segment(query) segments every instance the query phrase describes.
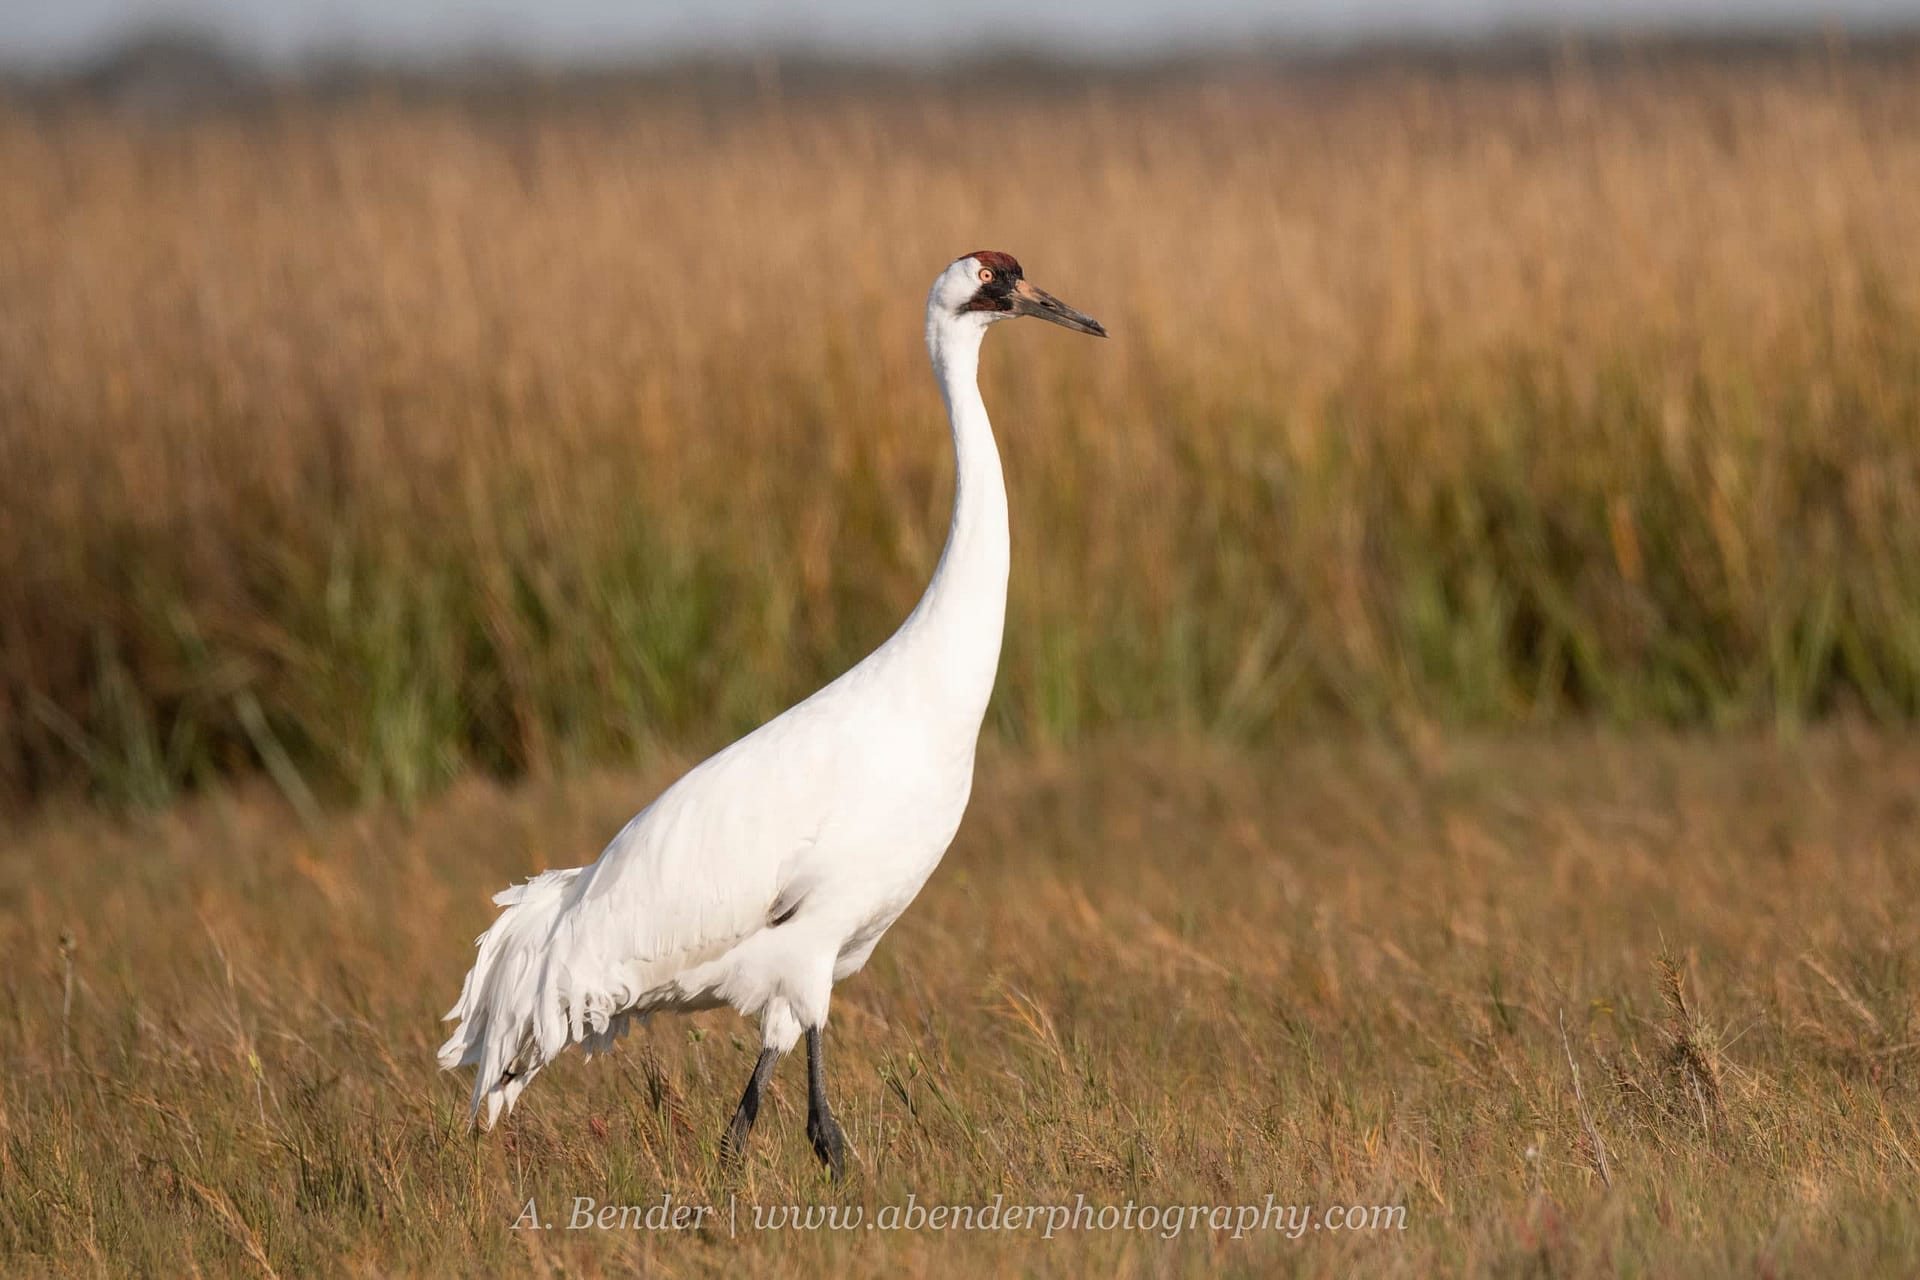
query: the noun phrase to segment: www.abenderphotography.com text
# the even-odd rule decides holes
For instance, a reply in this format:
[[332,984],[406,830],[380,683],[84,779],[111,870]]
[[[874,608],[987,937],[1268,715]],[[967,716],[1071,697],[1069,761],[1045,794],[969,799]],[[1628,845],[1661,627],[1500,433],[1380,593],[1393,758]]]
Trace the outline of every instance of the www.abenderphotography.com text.
[[1269,1192],[1261,1203],[1211,1204],[1092,1203],[1077,1193],[1071,1203],[1032,1204],[1010,1203],[1001,1194],[982,1204],[923,1203],[911,1192],[904,1202],[885,1204],[870,1214],[864,1205],[741,1202],[731,1194],[722,1205],[674,1198],[670,1193],[647,1203],[603,1203],[590,1196],[572,1196],[562,1219],[544,1216],[535,1198],[528,1199],[511,1225],[514,1230],[688,1231],[724,1229],[730,1237],[745,1231],[990,1231],[1034,1233],[1047,1240],[1068,1232],[1107,1231],[1139,1232],[1173,1240],[1183,1233],[1206,1230],[1238,1240],[1260,1232],[1298,1239],[1312,1231],[1406,1230],[1405,1205],[1325,1205],[1280,1203]]

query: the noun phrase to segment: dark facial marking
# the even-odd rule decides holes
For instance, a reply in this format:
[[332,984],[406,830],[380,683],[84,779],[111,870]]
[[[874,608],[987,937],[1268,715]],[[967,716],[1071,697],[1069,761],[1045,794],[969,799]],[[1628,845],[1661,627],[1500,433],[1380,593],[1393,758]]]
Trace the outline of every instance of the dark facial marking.
[[1007,312],[1013,309],[1012,295],[1015,286],[1023,277],[1022,267],[1011,255],[996,251],[978,251],[968,256],[979,262],[981,269],[991,272],[991,278],[981,281],[975,295],[960,309],[964,312],[971,311]]

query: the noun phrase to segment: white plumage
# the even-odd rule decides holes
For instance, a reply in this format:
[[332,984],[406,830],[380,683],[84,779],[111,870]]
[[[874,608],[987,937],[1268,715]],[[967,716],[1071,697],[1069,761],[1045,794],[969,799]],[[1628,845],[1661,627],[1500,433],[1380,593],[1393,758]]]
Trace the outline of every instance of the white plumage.
[[733,1136],[743,1140],[771,1061],[811,1030],[816,1105],[836,1147],[830,1162],[838,1170],[838,1138],[819,1086],[818,1040],[833,984],[860,969],[885,931],[911,902],[949,846],[969,798],[978,733],[993,685],[1001,644],[1009,561],[1007,506],[999,459],[976,376],[981,341],[990,323],[1013,315],[1036,314],[1084,332],[1104,334],[1097,324],[1027,284],[1010,256],[982,252],[958,260],[937,278],[928,299],[926,340],[948,409],[957,464],[955,508],[946,548],[923,599],[896,632],[864,661],[812,696],[692,769],[629,822],[590,866],[546,872],[495,897],[503,912],[478,941],[478,956],[448,1017],[459,1024],[437,1055],[443,1067],[476,1066],[472,1113],[490,1127],[542,1067],[576,1042],[589,1054],[605,1050],[636,1019],[661,1011],[729,1006],[760,1021],[764,1050]]

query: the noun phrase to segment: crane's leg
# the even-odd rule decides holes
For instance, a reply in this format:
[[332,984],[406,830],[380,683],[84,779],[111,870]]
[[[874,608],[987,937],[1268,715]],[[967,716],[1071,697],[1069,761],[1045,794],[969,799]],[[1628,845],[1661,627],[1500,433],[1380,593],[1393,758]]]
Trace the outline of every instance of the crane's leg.
[[822,1029],[816,1025],[806,1031],[808,1055],[809,1097],[808,1135],[818,1157],[827,1167],[833,1180],[838,1181],[844,1176],[845,1142],[842,1130],[831,1114],[825,1091],[825,1072]]
[[737,1109],[721,1140],[720,1155],[723,1166],[737,1166],[744,1155],[746,1140],[756,1121],[763,1091],[767,1081],[771,1076],[780,1056],[778,1051],[770,1047],[762,1049]]

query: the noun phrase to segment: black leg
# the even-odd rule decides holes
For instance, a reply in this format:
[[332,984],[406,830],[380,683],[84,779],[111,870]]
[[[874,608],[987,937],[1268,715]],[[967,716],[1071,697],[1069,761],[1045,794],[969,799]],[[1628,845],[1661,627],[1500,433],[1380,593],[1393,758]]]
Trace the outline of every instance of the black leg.
[[763,1090],[774,1069],[780,1055],[772,1047],[762,1049],[738,1107],[721,1140],[720,1155],[723,1166],[737,1166],[743,1157],[747,1138],[756,1121]]
[[845,1143],[842,1130],[831,1114],[826,1096],[822,1030],[815,1026],[807,1031],[809,1095],[808,1135],[819,1158],[828,1168],[833,1179],[838,1182],[844,1175]]

